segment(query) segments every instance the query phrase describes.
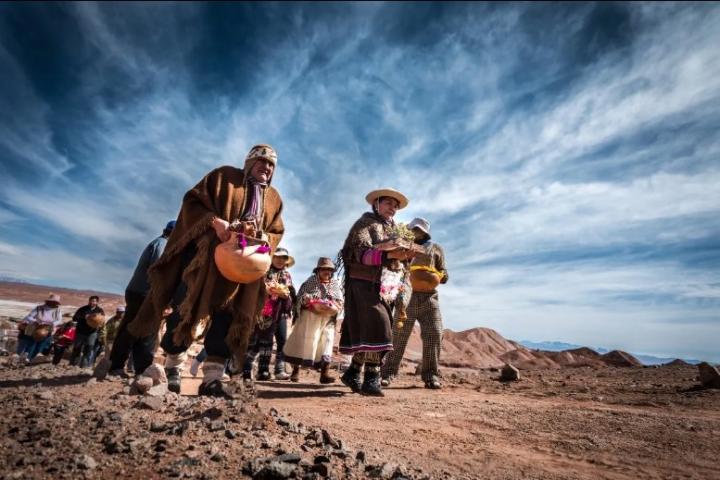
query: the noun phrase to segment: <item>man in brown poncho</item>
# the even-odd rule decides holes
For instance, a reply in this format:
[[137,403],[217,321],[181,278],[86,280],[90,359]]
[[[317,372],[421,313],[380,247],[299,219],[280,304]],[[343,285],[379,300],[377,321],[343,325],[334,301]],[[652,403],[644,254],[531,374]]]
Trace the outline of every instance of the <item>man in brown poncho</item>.
[[171,391],[180,392],[180,370],[186,351],[198,334],[205,332],[204,345],[208,355],[203,367],[203,380],[199,389],[199,395],[229,396],[221,381],[227,360],[232,357],[236,365],[242,365],[250,335],[263,306],[266,294],[263,278],[249,284],[238,284],[223,278],[214,261],[214,250],[219,243],[229,240],[232,230],[266,241],[274,252],[282,237],[284,229],[281,217],[282,201],[278,192],[270,185],[277,162],[277,153],[269,145],[256,145],[248,152],[243,170],[230,166],[224,166],[210,172],[194,187],[185,194],[177,221],[163,254],[149,270],[151,289],[137,316],[128,328],[134,336],[141,337],[158,333],[161,323],[163,310],[169,305],[174,310],[167,320],[167,329],[160,344],[167,355],[165,369]]

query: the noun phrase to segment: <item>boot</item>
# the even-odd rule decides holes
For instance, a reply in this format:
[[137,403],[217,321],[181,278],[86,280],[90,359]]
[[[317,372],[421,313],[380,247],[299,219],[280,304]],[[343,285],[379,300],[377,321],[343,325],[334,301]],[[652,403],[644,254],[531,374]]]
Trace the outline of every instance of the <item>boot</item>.
[[179,394],[181,389],[181,382],[180,371],[178,367],[174,367],[170,368],[165,368],[165,372],[168,380],[168,390]]
[[364,380],[361,389],[361,394],[371,396],[384,396],[384,393],[382,391],[380,381],[380,373],[378,367],[370,367],[370,368],[366,366],[365,371]]
[[227,390],[224,384],[219,380],[213,380],[207,383],[201,383],[200,387],[198,392],[199,396],[205,396],[232,399],[233,397]]
[[285,366],[284,362],[280,361],[279,363],[276,359],[275,370],[274,379],[277,380],[286,380],[290,379],[290,375],[285,371]]
[[329,372],[330,366],[329,362],[323,362],[321,368],[320,384],[330,384],[335,382],[336,378],[330,375]]
[[438,377],[433,375],[430,379],[425,382],[425,388],[432,389],[441,389],[442,387]]
[[344,373],[341,378],[342,383],[347,386],[355,393],[360,393],[362,384],[361,381],[361,373],[359,367],[352,362],[350,366]]
[[293,369],[292,373],[290,377],[291,382],[295,383],[299,382],[300,369],[300,365],[293,365]]

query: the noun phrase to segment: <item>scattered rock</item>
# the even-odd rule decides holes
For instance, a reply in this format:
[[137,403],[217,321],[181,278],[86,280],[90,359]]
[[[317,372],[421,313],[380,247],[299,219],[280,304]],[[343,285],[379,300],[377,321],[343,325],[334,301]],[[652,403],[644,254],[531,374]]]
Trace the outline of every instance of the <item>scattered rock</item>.
[[517,368],[512,365],[508,363],[502,369],[500,373],[500,381],[508,382],[509,381],[516,381],[520,380],[520,372]]
[[348,458],[349,454],[345,450],[341,449],[334,449],[336,450],[332,450],[331,454],[341,459],[345,459]]
[[142,376],[138,376],[133,383],[131,389],[140,394],[144,394],[150,390],[153,386],[153,379],[149,377]]
[[223,430],[225,430],[225,422],[222,420],[218,419],[218,420],[211,421],[209,425],[208,426],[208,430],[212,432]]
[[356,455],[356,461],[364,463],[366,460],[366,454],[363,450],[359,450]]
[[206,410],[202,413],[202,417],[204,417],[213,420],[223,416],[223,410],[217,407],[211,407]]
[[324,430],[321,430],[322,439],[322,443],[326,445],[329,445],[335,448],[341,448],[340,444],[337,440],[333,438],[327,430],[323,429]]
[[166,424],[161,422],[152,422],[150,426],[150,431],[153,432],[162,432],[166,430],[168,428]]
[[329,473],[329,467],[327,463],[317,463],[312,466],[310,470],[311,473],[316,473],[320,475],[322,477],[327,477]]
[[79,468],[87,470],[92,470],[97,468],[97,463],[91,456],[87,455],[81,455],[76,459],[76,463]]
[[395,464],[389,463],[385,463],[379,466],[366,466],[366,472],[370,478],[392,479],[399,467]]
[[160,383],[153,386],[146,391],[146,395],[157,397],[165,397],[168,392],[168,383]]
[[288,463],[292,463],[297,464],[301,461],[301,456],[297,454],[290,453],[286,453],[286,454],[279,455],[274,459],[277,461]]
[[164,367],[154,363],[145,369],[141,376],[151,378],[153,382],[153,385],[157,385],[161,383],[168,383],[167,377],[165,373]]
[[137,408],[154,410],[157,411],[163,409],[163,399],[158,397],[144,396],[139,400],[137,404],[136,403]]
[[699,378],[702,385],[707,388],[720,388],[720,373],[716,367],[706,362],[703,362],[698,365]]
[[46,400],[53,400],[55,397],[53,393],[49,391],[45,390],[35,394],[35,397],[39,399]]
[[267,480],[284,479],[295,475],[296,466],[290,463],[279,461],[274,458],[258,458],[248,462],[243,468],[243,473],[252,476],[253,479]]
[[153,450],[156,452],[162,452],[166,451],[169,443],[167,439],[158,439],[153,446]]

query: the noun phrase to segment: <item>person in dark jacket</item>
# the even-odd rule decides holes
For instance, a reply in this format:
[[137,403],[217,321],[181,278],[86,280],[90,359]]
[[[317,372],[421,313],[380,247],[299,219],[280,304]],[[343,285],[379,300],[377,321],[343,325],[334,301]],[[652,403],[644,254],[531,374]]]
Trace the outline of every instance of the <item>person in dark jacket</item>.
[[129,332],[127,326],[135,317],[150,289],[148,269],[163,253],[169,237],[175,227],[176,221],[172,220],[167,223],[161,235],[147,245],[140,256],[132,277],[125,290],[125,312],[116,334],[115,338],[110,347],[109,363],[104,361],[96,367],[95,376],[102,379],[108,372],[112,375],[122,375],[126,364],[132,353],[132,370],[140,374],[152,364],[156,347],[156,336],[152,335],[140,338],[132,336]]
[[98,336],[98,328],[94,328],[88,324],[87,319],[90,315],[98,313],[104,315],[104,311],[99,305],[99,297],[94,295],[89,298],[89,303],[76,311],[73,317],[73,321],[76,326],[76,331],[72,354],[70,360],[70,365],[77,366],[78,364],[82,368],[87,368],[91,366],[93,358],[95,346]]

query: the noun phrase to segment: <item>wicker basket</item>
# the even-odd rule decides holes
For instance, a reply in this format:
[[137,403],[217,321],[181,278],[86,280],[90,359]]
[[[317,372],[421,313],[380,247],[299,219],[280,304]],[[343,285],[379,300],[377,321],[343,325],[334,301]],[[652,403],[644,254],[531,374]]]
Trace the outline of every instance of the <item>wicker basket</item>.
[[252,283],[262,278],[268,271],[272,262],[272,258],[269,250],[265,251],[267,247],[257,239],[245,237],[248,242],[246,246],[239,245],[238,235],[234,232],[229,240],[217,246],[214,253],[214,257],[216,265],[221,274],[227,279],[233,282],[243,284]]
[[439,275],[426,270],[412,270],[410,274],[410,280],[413,291],[417,291],[423,293],[429,293],[434,291],[440,283],[441,279]]
[[86,318],[86,322],[88,326],[92,329],[97,329],[102,327],[105,323],[105,315],[99,312],[89,314]]
[[46,339],[50,334],[50,327],[46,325],[38,325],[34,330],[32,334],[33,340],[37,342],[40,342]]

